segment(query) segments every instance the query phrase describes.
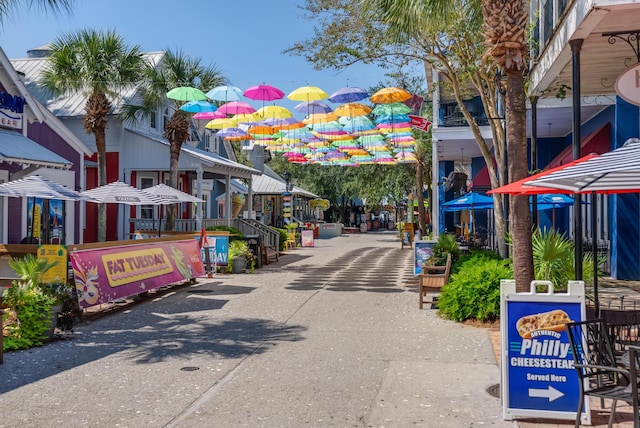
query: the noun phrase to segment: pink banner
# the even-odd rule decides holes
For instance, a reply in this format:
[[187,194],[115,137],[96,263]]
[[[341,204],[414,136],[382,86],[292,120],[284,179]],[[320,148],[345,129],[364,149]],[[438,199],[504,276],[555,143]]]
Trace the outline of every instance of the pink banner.
[[205,275],[198,242],[194,240],[182,240],[154,243],[129,245],[117,247],[71,251],[69,253],[73,268],[76,287],[81,308],[85,308],[121,299],[163,286],[181,282]]

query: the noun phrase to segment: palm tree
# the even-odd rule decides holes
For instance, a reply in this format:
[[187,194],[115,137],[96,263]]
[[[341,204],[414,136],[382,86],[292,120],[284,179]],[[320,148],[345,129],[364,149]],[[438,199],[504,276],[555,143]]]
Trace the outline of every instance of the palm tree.
[[0,22],[14,14],[16,10],[21,8],[26,9],[37,6],[44,10],[49,10],[55,13],[64,12],[69,12],[74,1],[75,0],[0,0]]
[[[81,91],[87,95],[84,120],[84,131],[89,134],[94,134],[96,143],[98,166],[98,186],[107,184],[106,171],[106,139],[107,117],[112,108],[112,100],[121,95],[124,90],[132,88],[140,82],[145,63],[139,46],[131,47],[125,44],[122,38],[112,31],[104,32],[87,29],[74,34],[70,33],[63,36],[53,42],[51,55],[48,59],[47,68],[42,75],[40,84],[51,91],[55,95]],[[98,213],[98,241],[106,241],[106,204],[99,204]]]
[[[528,50],[526,42],[526,34],[528,22],[528,2],[524,0],[505,1],[501,0],[474,0],[462,3],[458,0],[369,0],[369,3],[383,12],[384,19],[400,39],[419,35],[426,27],[432,31],[442,28],[442,24],[451,21],[453,11],[459,10],[461,6],[481,9],[484,20],[485,57],[498,69],[501,75],[506,75],[505,109],[506,113],[506,147],[508,154],[508,178],[512,181],[523,178],[528,174],[526,128],[526,103],[524,83],[524,74]],[[531,237],[529,205],[526,197],[511,197],[510,202],[510,221],[513,246],[514,277],[519,291],[528,290],[530,281],[534,278]]]
[[[158,108],[165,106],[168,100],[166,95],[171,89],[184,86],[197,88],[206,92],[214,87],[228,83],[226,79],[215,66],[202,66],[200,58],[190,58],[180,51],[174,52],[167,50],[161,64],[155,66],[151,64],[145,68],[145,79],[140,89],[140,101],[138,105],[130,104],[124,106],[122,117],[126,120],[134,122],[144,117],[149,117],[156,114]],[[190,116],[178,108],[183,102],[174,101],[174,113],[165,125],[164,136],[170,143],[170,172],[169,177],[171,187],[178,188],[179,174],[178,163],[181,149],[184,142],[189,140],[191,123]],[[169,205],[167,211],[167,229],[171,231],[175,222],[175,205]]]

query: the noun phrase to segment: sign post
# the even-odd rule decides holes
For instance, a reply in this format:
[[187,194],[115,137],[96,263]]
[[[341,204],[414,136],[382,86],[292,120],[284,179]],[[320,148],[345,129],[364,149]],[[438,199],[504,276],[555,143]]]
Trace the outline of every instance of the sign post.
[[[565,330],[565,323],[585,320],[585,300],[584,281],[569,281],[567,293],[554,293],[552,283],[548,281],[532,281],[530,291],[525,293],[516,293],[515,280],[501,280],[501,352],[503,415],[505,420],[511,420],[517,416],[575,420],[580,394],[580,387],[567,334]],[[582,418],[584,424],[590,425],[590,413],[589,400],[585,399]],[[536,292],[543,287],[546,292]]]

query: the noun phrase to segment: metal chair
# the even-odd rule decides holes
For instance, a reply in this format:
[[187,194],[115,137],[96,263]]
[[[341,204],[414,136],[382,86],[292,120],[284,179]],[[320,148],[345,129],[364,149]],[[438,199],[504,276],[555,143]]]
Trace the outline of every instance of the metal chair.
[[635,352],[631,360],[630,369],[621,368],[617,364],[609,336],[607,325],[603,319],[596,319],[587,321],[567,323],[566,328],[574,360],[574,366],[577,372],[580,385],[580,397],[574,427],[579,428],[585,397],[591,396],[612,400],[611,413],[609,418],[608,427],[611,428],[614,420],[617,401],[624,401],[632,405],[634,414],[634,428],[640,428],[638,412],[638,399]]

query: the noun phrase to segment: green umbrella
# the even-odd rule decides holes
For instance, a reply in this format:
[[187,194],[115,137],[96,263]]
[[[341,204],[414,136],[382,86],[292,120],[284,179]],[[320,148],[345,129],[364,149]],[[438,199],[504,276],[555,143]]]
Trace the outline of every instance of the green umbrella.
[[166,94],[167,98],[172,99],[178,101],[191,101],[206,100],[207,98],[206,94],[200,90],[192,87],[183,86],[172,89]]
[[377,106],[372,110],[375,115],[399,115],[408,113],[412,111],[410,107],[403,103],[395,102],[396,103],[385,104],[381,104]]

